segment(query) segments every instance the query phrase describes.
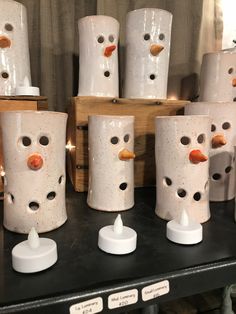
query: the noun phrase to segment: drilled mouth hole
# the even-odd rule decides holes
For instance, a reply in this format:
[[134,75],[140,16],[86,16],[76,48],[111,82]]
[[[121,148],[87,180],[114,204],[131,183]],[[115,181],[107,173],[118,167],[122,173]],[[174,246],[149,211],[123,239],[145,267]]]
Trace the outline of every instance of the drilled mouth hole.
[[37,211],[39,208],[39,203],[35,202],[30,202],[29,204],[29,208],[33,211]]

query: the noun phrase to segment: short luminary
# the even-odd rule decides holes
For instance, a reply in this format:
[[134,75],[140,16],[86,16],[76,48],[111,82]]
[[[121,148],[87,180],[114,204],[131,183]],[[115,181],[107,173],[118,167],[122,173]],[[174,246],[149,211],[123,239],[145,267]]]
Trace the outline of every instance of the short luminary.
[[58,228],[66,221],[67,217],[65,203],[65,137],[67,114],[53,112],[17,111],[15,112],[2,112],[0,116],[0,122],[2,130],[3,147],[4,167],[5,172],[4,181],[4,190],[5,194],[4,203],[4,226],[9,230],[20,233],[29,233],[33,226],[38,233],[45,232]]
[[209,164],[208,160],[209,146],[210,118],[206,116],[170,116],[166,117],[156,117],[156,144],[155,148],[156,158],[156,188],[157,192],[156,209],[156,214],[160,217],[167,220],[179,220],[184,209],[190,219],[200,223],[207,221],[210,217],[209,204],[209,193],[208,176]]
[[134,186],[133,159],[135,156],[133,152],[134,144],[134,116],[110,116],[96,115],[94,116],[89,116],[89,173],[88,204],[91,207],[98,210],[109,211],[122,211],[133,207],[134,203]]
[[99,16],[88,16],[80,19],[78,23],[79,31],[79,58],[80,62],[79,71],[79,89],[78,96],[93,96],[114,97],[118,97],[119,92],[118,73],[118,48],[119,24],[117,20],[109,16]]
[[210,150],[209,154],[210,160],[210,201],[223,201],[233,199],[235,196],[235,174],[234,167],[235,163],[234,150],[234,146],[236,142],[236,103],[232,102],[198,102],[196,103],[191,103],[186,105],[185,110],[185,114],[190,115],[197,115],[202,114],[209,115],[212,121],[211,127]]
[[208,53],[203,56],[203,60],[201,69],[200,82],[200,90],[199,101],[208,102],[225,101],[229,102],[236,101],[236,48],[232,48],[234,49],[229,49],[211,53]]
[[128,13],[126,21],[126,52],[125,87],[124,96],[127,98],[152,98],[167,99],[167,84],[169,63],[170,45],[172,18],[172,14],[164,10],[152,8],[145,8],[132,11]]
[[23,85],[26,78],[29,82],[29,86],[31,84],[30,63],[29,57],[28,36],[26,8],[18,2],[10,0],[0,0],[0,95],[15,95],[15,90],[17,86]]

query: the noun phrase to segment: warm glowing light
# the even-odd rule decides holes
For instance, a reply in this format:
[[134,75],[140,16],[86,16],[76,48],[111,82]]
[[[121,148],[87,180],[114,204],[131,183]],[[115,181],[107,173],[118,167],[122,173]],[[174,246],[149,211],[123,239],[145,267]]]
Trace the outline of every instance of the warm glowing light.
[[234,0],[221,0],[221,7],[223,15],[223,34],[222,45],[222,49],[232,48],[232,47],[236,46],[234,40],[236,40],[236,23],[235,19],[236,5],[236,1]]
[[177,96],[173,95],[169,97],[168,96],[168,100],[178,100]]
[[76,147],[70,143],[72,142],[68,141],[65,147],[67,148],[65,149],[68,149],[70,151],[74,148]]

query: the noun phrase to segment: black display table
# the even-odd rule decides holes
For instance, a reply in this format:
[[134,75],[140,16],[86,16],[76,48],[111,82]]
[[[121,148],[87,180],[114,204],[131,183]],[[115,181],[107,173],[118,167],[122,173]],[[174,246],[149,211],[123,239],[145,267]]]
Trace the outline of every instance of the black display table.
[[[103,313],[110,312],[122,312],[160,302],[195,294],[227,285],[236,282],[236,225],[234,221],[234,201],[211,204],[212,219],[203,225],[204,231],[204,241],[196,246],[183,246],[172,243],[165,238],[165,228],[166,222],[155,216],[155,188],[144,188],[136,189],[136,204],[134,208],[121,214],[124,224],[135,229],[138,234],[138,244],[137,249],[134,253],[124,256],[116,256],[107,254],[99,250],[97,246],[98,230],[105,225],[112,224],[117,214],[100,212],[88,208],[86,201],[86,194],[74,192],[69,185],[67,195],[68,222],[59,229],[44,235],[55,240],[58,245],[59,260],[53,267],[40,273],[32,274],[21,274],[14,271],[11,266],[11,250],[15,244],[25,239],[25,235],[14,234],[3,229],[1,219],[0,236],[0,313],[70,313],[69,309],[71,305],[88,300],[101,297],[103,302]],[[134,304],[111,310],[108,309],[108,295],[115,293],[132,289],[138,289],[138,301]],[[142,299],[142,288],[165,280],[169,281],[170,292],[145,302]],[[77,313],[90,314],[88,309]]]

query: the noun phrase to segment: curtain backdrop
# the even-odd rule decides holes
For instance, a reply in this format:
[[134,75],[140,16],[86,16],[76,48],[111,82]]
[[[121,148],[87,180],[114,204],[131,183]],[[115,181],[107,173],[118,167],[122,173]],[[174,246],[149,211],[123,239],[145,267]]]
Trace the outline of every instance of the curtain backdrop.
[[17,0],[27,7],[32,79],[33,84],[40,87],[42,95],[48,96],[50,110],[66,111],[69,98],[77,94],[78,84],[79,54],[77,22],[79,18],[89,15],[103,14],[115,17],[120,23],[120,83],[123,83],[125,47],[125,25],[126,13],[135,9],[147,7],[161,8],[171,12],[173,17],[168,92],[168,96],[194,100],[198,93],[198,82],[201,63],[203,53],[221,49],[223,24],[218,0],[92,0]]

